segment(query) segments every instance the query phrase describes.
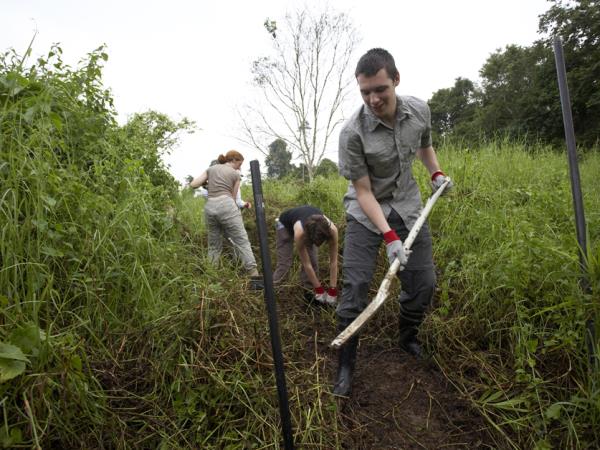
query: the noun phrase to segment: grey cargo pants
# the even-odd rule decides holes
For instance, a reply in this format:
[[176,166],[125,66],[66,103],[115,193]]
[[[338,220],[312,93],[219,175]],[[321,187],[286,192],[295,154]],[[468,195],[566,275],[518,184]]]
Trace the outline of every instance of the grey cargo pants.
[[[340,323],[349,323],[361,313],[368,304],[368,298],[369,286],[372,280],[381,243],[383,239],[382,235],[371,231],[358,222],[354,217],[347,215],[347,225],[345,235],[343,258],[343,285],[341,299],[336,311]],[[422,322],[424,314],[432,299],[435,287],[436,278],[432,255],[432,247],[431,236],[426,222],[421,229],[411,248],[412,252],[409,258],[407,266],[399,275],[402,290],[399,297],[401,318],[417,326]],[[409,231],[400,216],[393,209],[387,219],[391,228],[395,230],[399,237],[404,241],[408,235]]]

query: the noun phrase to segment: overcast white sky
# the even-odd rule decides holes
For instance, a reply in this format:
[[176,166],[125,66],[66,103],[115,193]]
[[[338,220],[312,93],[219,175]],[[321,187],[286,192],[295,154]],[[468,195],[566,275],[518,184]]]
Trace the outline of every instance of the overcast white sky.
[[[242,152],[248,161],[262,156],[236,139],[239,132],[234,108],[241,102],[248,101],[251,61],[268,52],[272,41],[262,25],[266,17],[282,23],[285,12],[305,4],[315,6],[324,1],[258,0],[203,1],[181,0],[1,0],[0,51],[13,47],[22,54],[37,29],[33,52],[34,56],[46,54],[52,43],[60,43],[65,61],[74,66],[85,54],[106,43],[109,58],[104,71],[104,84],[112,90],[121,123],[134,113],[154,109],[178,119],[184,116],[194,120],[202,130],[182,139],[181,144],[167,160],[175,177],[182,182],[187,174],[198,175],[219,154],[233,148]],[[329,0],[332,8],[349,13],[363,40],[357,49],[357,58],[371,47],[384,47],[393,54],[401,74],[401,83],[397,92],[427,99],[438,89],[450,87],[459,76],[478,81],[478,71],[491,53],[510,44],[529,45],[537,39],[538,16],[551,7],[547,0],[401,0],[387,1]],[[337,161],[337,142],[335,138],[326,157]],[[361,101],[357,90],[353,110]]]

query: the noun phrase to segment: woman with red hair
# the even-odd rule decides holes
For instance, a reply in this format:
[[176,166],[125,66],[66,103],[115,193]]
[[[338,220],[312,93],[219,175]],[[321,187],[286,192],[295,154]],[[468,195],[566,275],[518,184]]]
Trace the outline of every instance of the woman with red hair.
[[236,258],[240,259],[245,269],[252,279],[252,288],[262,288],[262,277],[258,274],[257,266],[243,222],[241,214],[235,200],[240,187],[240,169],[244,160],[242,154],[235,150],[230,150],[224,155],[219,155],[217,164],[210,167],[189,183],[191,188],[197,188],[207,182],[208,197],[204,209],[208,232],[208,255],[211,262],[216,263],[222,253],[223,243],[223,237],[228,238],[233,244],[233,250]]

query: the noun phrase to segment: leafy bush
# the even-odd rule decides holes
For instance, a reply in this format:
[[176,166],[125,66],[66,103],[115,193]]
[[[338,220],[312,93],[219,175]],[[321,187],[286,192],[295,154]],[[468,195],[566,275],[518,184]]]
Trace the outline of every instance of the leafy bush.
[[[0,395],[4,420],[0,429],[1,447],[112,448],[249,448],[276,442],[279,434],[275,392],[265,387],[274,385],[261,293],[248,293],[247,280],[240,279],[232,265],[211,266],[205,262],[201,199],[193,199],[187,190],[180,195],[160,156],[177,144],[177,133],[191,130],[194,124],[184,119],[177,123],[157,112],[138,113],[122,128],[115,122],[111,96],[101,85],[101,64],[107,57],[102,48],[90,53],[75,70],[62,63],[60,47],[54,47],[46,57],[27,67],[26,59],[7,51],[0,60],[0,232],[0,306]],[[305,388],[292,396],[319,408],[322,402],[308,381],[313,374],[298,372]],[[309,421],[302,431],[305,443],[328,441],[322,425]]]

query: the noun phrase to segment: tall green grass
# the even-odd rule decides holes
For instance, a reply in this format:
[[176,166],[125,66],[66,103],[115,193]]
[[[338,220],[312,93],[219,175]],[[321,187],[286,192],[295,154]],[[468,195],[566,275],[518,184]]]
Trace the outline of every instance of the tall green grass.
[[437,307],[430,316],[424,332],[435,351],[437,361],[451,380],[480,410],[506,442],[516,448],[588,448],[599,440],[600,402],[598,367],[590,367],[585,345],[586,321],[597,316],[600,309],[599,276],[596,263],[600,250],[600,192],[595,179],[600,170],[600,158],[597,151],[581,155],[580,165],[589,239],[590,279],[594,287],[592,295],[584,295],[578,287],[580,272],[567,160],[563,152],[499,142],[482,149],[451,149],[441,152],[443,165],[456,181],[456,193],[438,205],[431,221],[435,236],[435,256],[440,272],[439,298]]
[[[122,128],[115,123],[111,96],[101,85],[101,68],[106,56],[101,48],[87,56],[76,69],[62,63],[58,46],[34,64],[10,51],[0,57],[0,258],[0,346],[0,404],[3,419],[0,429],[0,445],[7,447],[112,448],[232,448],[270,446],[279,436],[275,393],[264,395],[273,384],[260,293],[248,296],[246,283],[231,265],[216,267],[206,265],[201,207],[190,209],[160,159],[166,141],[173,145],[172,132],[187,129],[188,122],[175,123],[162,115],[152,112],[135,117]],[[315,426],[304,429],[305,441],[323,440]]]
[[[0,57],[0,377],[0,446],[28,448],[279,448],[281,437],[268,330],[262,293],[251,292],[235,264],[225,257],[218,266],[207,265],[202,200],[180,191],[160,160],[165,138],[188,127],[151,111],[121,126],[116,123],[110,95],[101,85],[103,49],[90,53],[76,69],[64,65],[57,47],[34,64],[10,51]],[[590,371],[584,343],[585,321],[598,313],[600,200],[596,178],[600,168],[598,152],[588,152],[580,159],[589,235],[592,296],[583,296],[577,285],[579,274],[566,157],[550,150],[500,142],[481,149],[445,148],[438,155],[456,183],[455,193],[439,201],[430,220],[439,275],[436,304],[420,333],[444,373],[487,419],[499,445],[520,448],[587,448],[597,443],[600,420],[597,371]],[[280,322],[296,443],[304,447],[339,448],[343,439],[336,405],[330,394],[325,354],[307,355],[303,324],[311,315],[293,312]],[[263,185],[268,224],[286,208],[305,203],[317,205],[343,229],[344,213],[341,201],[347,181],[332,177],[307,184],[266,180]],[[393,345],[397,306],[390,301],[365,329],[364,337]],[[244,212],[245,223],[255,247],[257,230],[251,213]],[[417,166],[416,176],[425,193],[427,175]],[[383,256],[373,289],[387,267]],[[319,318],[334,329],[334,313]],[[250,186],[245,185],[244,198],[251,199]]]
[[[581,276],[567,160],[563,150],[499,140],[477,150],[450,146],[439,151],[439,157],[445,170],[456,182],[455,191],[438,202],[430,219],[434,240],[434,257],[440,274],[435,303],[421,333],[435,360],[451,382],[486,418],[500,445],[515,448],[589,448],[599,442],[600,400],[598,366],[591,365],[585,338],[587,320],[600,317],[600,189],[596,181],[600,168],[600,156],[597,150],[581,152],[580,167],[588,231],[588,278],[592,287],[591,295],[582,292],[578,282]],[[319,206],[343,229],[344,215],[341,199],[348,183],[340,178],[317,181],[307,187],[276,181],[265,183],[266,203],[277,211],[285,206],[309,203]],[[391,302],[367,326],[364,336],[393,345],[397,306]],[[428,176],[417,162],[414,173],[425,197],[429,191]],[[383,257],[373,285],[373,295],[386,267]]]

